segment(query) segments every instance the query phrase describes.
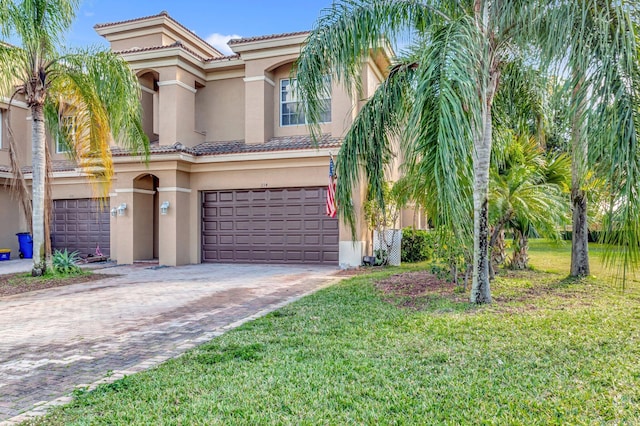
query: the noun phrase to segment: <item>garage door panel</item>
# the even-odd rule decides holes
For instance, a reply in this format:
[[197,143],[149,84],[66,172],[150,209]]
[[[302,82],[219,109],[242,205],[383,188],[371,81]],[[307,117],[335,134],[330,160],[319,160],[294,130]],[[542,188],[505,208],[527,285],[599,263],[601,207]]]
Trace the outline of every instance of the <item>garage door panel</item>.
[[319,251],[305,251],[304,254],[304,258],[305,262],[318,262],[322,259],[321,254]]
[[217,231],[218,227],[218,222],[206,221],[203,223],[203,231],[207,232],[210,231]]
[[312,200],[316,200],[320,198],[321,196],[321,191],[318,189],[307,189],[304,193],[304,197],[307,199]]
[[304,226],[305,231],[313,231],[320,230],[321,228],[321,221],[319,220],[307,220],[309,221],[305,221]]
[[207,235],[203,236],[203,244],[208,245],[215,245],[218,243],[218,239],[217,235]]
[[322,229],[328,231],[334,230],[338,230],[338,224],[337,220],[323,220],[322,223]]
[[326,251],[324,252],[323,253],[323,262],[330,263],[337,263],[338,261],[338,251]]
[[[325,214],[326,189],[322,187],[311,188],[263,189],[258,190],[216,191],[203,193],[202,258],[204,262],[231,262],[338,263],[338,228],[337,219],[327,218]],[[218,244],[212,242],[211,235],[216,235]],[[220,215],[224,209],[225,217]]]
[[218,200],[218,193],[216,192],[206,192],[208,193],[204,193],[204,201],[205,203],[212,202],[217,202]]
[[250,200],[250,192],[248,191],[237,191],[235,197],[235,199],[237,202],[248,201]]
[[234,200],[234,193],[232,192],[222,192],[219,194],[219,198],[220,202],[233,202]]
[[328,246],[335,245],[337,246],[339,242],[339,239],[337,235],[329,235],[323,234],[322,237],[322,244]]
[[268,199],[268,193],[265,189],[265,191],[251,191],[250,200],[251,201],[253,202],[258,201],[267,201]]
[[234,229],[234,222],[229,220],[224,220],[226,221],[220,221],[219,224],[219,229],[222,231],[229,231]]

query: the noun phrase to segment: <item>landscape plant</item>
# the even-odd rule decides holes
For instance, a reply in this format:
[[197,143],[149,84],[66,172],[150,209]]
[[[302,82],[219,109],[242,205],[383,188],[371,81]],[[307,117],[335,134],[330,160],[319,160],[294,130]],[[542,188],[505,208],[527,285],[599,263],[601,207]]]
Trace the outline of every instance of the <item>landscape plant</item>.
[[81,273],[82,271],[78,264],[81,259],[78,251],[69,252],[66,248],[63,251],[55,250],[52,256],[52,261],[53,271],[59,274],[66,275],[75,275]]

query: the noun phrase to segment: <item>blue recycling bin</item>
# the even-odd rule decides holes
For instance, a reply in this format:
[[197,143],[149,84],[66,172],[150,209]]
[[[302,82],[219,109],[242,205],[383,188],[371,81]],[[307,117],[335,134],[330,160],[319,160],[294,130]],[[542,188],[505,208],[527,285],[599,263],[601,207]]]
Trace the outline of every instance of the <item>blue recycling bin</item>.
[[29,259],[33,258],[33,241],[32,237],[30,233],[17,233],[19,244],[20,257]]

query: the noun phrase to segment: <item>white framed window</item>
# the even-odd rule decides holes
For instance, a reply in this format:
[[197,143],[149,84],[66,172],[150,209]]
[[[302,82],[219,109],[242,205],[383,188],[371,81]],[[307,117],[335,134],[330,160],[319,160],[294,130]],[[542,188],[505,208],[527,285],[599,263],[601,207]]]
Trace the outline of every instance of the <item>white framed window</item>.
[[[60,118],[59,124],[61,127],[61,131],[66,134],[69,140],[73,140],[75,137],[75,116],[64,116]],[[60,154],[69,152],[70,151],[69,147],[63,139],[57,136],[56,141],[56,153]]]
[[[307,124],[307,118],[305,113],[303,104],[298,98],[296,91],[296,78],[292,79],[284,79],[280,80],[280,123],[281,127],[290,126],[303,125]],[[331,81],[329,75],[325,79],[325,84],[326,88],[320,98],[324,106],[321,116],[320,123],[326,123],[331,122]]]

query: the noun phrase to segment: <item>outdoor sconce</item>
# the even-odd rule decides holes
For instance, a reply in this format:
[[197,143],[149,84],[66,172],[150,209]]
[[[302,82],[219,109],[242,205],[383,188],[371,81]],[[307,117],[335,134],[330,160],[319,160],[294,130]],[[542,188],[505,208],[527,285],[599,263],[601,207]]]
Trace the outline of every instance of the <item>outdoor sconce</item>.
[[125,203],[121,203],[117,208],[118,216],[123,216],[125,215],[125,211],[127,208],[127,204]]
[[112,217],[116,217],[117,215],[117,210],[115,207],[110,210],[110,213]]
[[161,204],[160,209],[161,216],[162,215],[167,215],[168,209],[170,205],[171,204],[167,201],[165,201]]

